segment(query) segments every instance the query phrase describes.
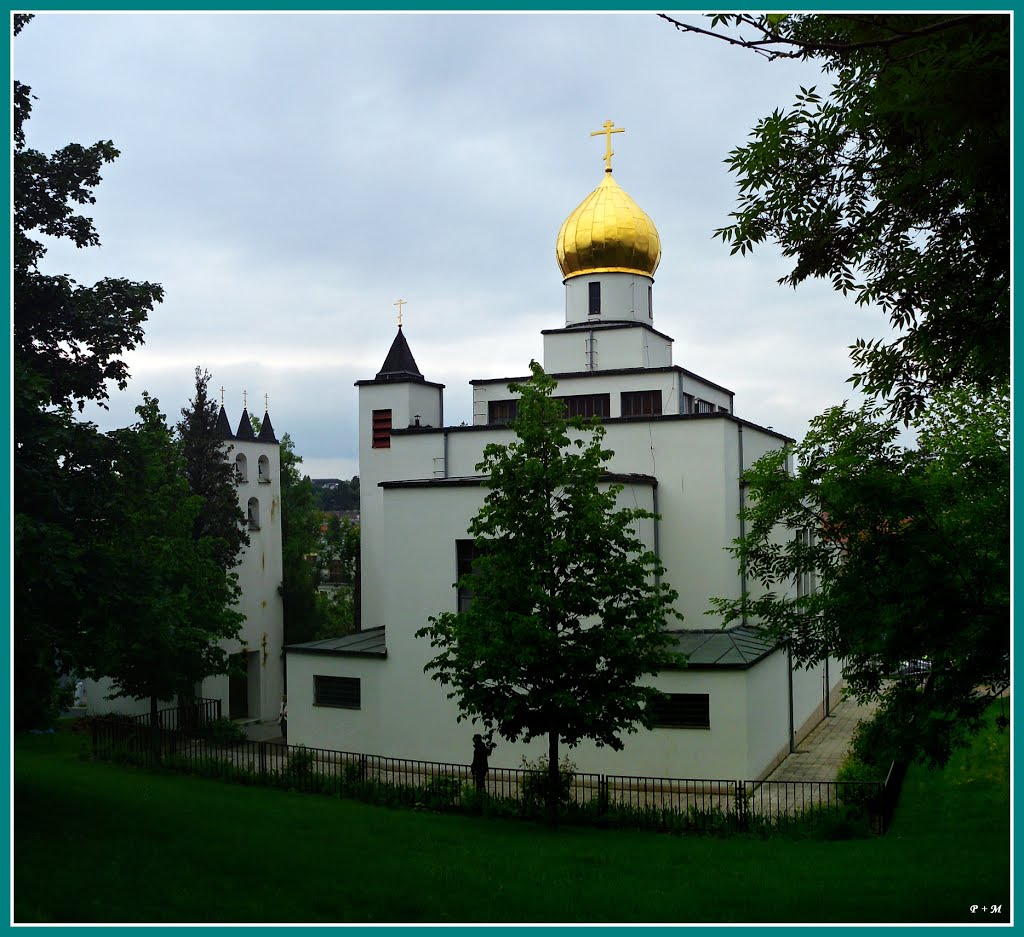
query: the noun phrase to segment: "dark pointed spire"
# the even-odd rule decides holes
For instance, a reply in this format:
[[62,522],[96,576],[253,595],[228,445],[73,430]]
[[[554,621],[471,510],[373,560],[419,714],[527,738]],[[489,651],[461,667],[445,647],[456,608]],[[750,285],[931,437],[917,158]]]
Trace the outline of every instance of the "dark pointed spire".
[[248,413],[247,408],[243,408],[242,414],[236,434],[236,438],[240,440],[251,441],[256,439],[250,418]]
[[423,380],[423,375],[419,370],[400,325],[398,331],[380,371],[376,375],[375,380],[382,381]]
[[278,443],[268,412],[266,410],[261,422],[261,428],[257,437],[257,441],[269,443]]
[[218,434],[225,439],[230,439],[234,438],[226,412],[222,404],[218,416],[216,429]]

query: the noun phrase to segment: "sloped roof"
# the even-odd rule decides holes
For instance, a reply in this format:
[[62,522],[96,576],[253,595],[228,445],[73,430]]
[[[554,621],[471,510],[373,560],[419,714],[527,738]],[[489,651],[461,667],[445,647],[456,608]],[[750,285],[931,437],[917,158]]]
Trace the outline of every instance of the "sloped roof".
[[331,638],[310,642],[286,645],[285,650],[290,653],[324,654],[338,656],[377,657],[386,658],[387,654],[384,627],[380,626],[337,638]]
[[261,442],[274,443],[278,442],[276,437],[274,431],[268,412],[265,412],[261,422],[261,428],[257,440]]
[[380,381],[398,381],[412,379],[423,379],[403,333],[400,325],[398,331],[380,370],[376,375],[375,380]]
[[698,630],[683,630],[671,632],[676,644],[671,650],[688,655],[689,668],[737,668],[744,669],[752,666],[775,650],[776,644],[766,637],[755,627],[748,625],[741,625],[730,629]]
[[255,440],[255,436],[247,408],[243,408],[242,414],[236,434],[236,438],[240,440],[244,440],[248,441]]
[[216,429],[218,434],[225,439],[233,439],[234,435],[231,430],[230,424],[224,407],[221,405],[218,416]]

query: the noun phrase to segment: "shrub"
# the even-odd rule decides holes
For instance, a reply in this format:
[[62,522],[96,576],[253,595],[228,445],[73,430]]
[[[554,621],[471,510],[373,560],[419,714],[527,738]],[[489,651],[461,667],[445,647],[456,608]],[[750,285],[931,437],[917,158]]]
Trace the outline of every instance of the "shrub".
[[245,733],[239,725],[228,718],[221,716],[205,723],[201,731],[201,737],[217,744],[227,745],[238,744],[246,739]]
[[438,775],[430,778],[424,786],[422,791],[423,797],[423,804],[431,809],[440,810],[453,808],[457,803],[462,789],[462,784],[459,779],[448,775]]
[[[522,757],[522,767],[525,772],[520,782],[522,807],[527,814],[537,813],[545,809],[547,804],[549,763],[546,755],[542,755],[532,762],[527,760],[525,756]],[[564,756],[559,765],[558,808],[563,809],[568,806],[576,771],[576,765],[569,760],[568,756]]]
[[298,745],[290,751],[284,774],[291,778],[304,778],[312,774],[315,758],[314,753],[302,745]]

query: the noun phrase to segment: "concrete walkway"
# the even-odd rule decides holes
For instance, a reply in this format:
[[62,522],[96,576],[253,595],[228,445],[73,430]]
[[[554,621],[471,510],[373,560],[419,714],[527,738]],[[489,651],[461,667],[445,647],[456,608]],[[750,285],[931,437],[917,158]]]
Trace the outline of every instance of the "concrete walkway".
[[831,713],[797,746],[797,751],[787,756],[784,761],[765,779],[771,781],[834,781],[839,767],[848,753],[853,733],[858,723],[869,718],[877,707],[877,703],[862,705],[851,699],[844,699],[834,706]]
[[256,741],[279,743],[283,744],[285,741],[281,734],[279,722],[275,720],[271,722],[248,722],[241,725],[242,729],[249,740]]

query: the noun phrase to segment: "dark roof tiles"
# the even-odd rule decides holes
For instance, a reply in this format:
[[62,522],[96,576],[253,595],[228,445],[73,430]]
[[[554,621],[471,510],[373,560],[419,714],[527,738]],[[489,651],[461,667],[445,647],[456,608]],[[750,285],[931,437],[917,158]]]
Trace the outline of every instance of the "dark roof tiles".
[[410,379],[423,379],[423,375],[419,370],[400,325],[398,331],[381,368],[375,377],[376,381],[398,381]]
[[252,425],[247,409],[248,408],[244,408],[242,414],[236,433],[236,438],[240,440],[249,441],[255,440],[256,437]]

